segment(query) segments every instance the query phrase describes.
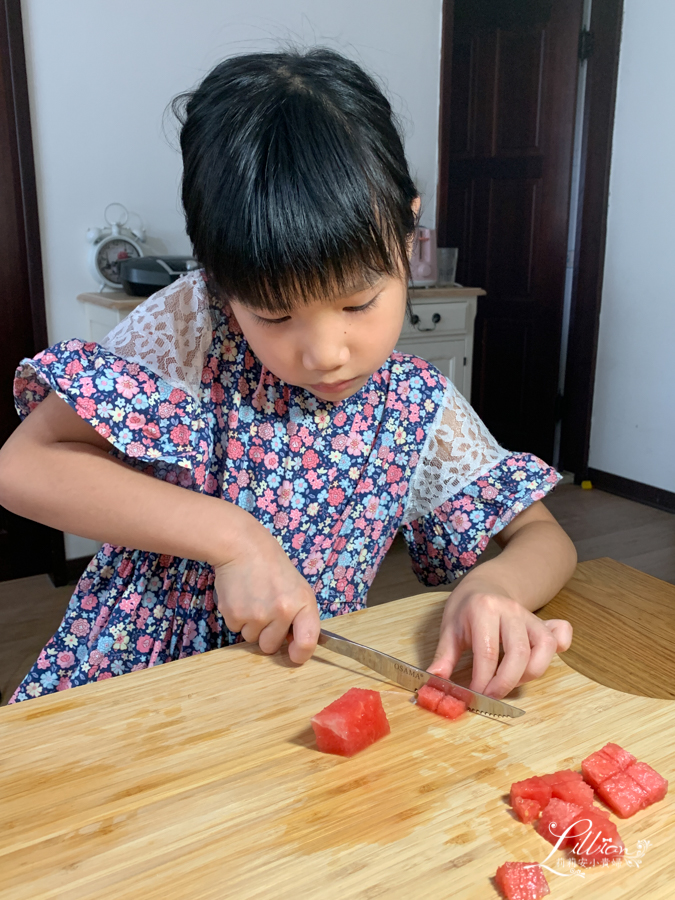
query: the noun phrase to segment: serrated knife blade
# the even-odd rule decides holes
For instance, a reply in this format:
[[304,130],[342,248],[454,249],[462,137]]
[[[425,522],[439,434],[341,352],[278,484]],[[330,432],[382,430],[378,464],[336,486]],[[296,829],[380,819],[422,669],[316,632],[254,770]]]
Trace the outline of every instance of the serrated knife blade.
[[525,711],[498,700],[471,690],[439,677],[396,658],[328,631],[321,629],[318,643],[332,651],[351,658],[384,676],[389,680],[412,692],[416,692],[418,688],[427,683],[434,687],[463,701],[471,711],[490,717],[507,717],[516,718],[524,715]]

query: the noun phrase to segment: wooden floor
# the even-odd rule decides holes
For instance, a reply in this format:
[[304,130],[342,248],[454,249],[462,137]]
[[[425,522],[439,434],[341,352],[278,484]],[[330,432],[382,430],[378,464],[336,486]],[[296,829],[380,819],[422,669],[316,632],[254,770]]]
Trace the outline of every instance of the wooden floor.
[[[575,542],[580,561],[607,556],[671,583],[675,584],[675,516],[595,489],[587,491],[570,484],[563,484],[544,502]],[[72,586],[54,588],[46,575],[0,583],[0,688],[3,704],[33,664],[43,646],[59,625],[73,590]],[[392,546],[369,592],[368,601],[369,606],[420,593],[423,589],[412,572],[404,541],[399,536]],[[492,541],[481,558],[483,562],[500,551]]]

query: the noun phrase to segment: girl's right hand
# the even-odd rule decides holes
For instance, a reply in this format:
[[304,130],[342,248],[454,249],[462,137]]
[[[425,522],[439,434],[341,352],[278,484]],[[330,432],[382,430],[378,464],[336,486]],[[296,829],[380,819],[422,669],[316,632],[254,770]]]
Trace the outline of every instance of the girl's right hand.
[[320,629],[320,622],[316,598],[312,588],[291,562],[274,537],[248,513],[236,549],[225,562],[214,566],[217,604],[229,630],[236,633],[240,632],[245,641],[258,643],[263,653],[274,654],[283,644],[292,626],[292,636],[289,646],[289,656],[294,663],[302,664],[311,657],[316,647]]

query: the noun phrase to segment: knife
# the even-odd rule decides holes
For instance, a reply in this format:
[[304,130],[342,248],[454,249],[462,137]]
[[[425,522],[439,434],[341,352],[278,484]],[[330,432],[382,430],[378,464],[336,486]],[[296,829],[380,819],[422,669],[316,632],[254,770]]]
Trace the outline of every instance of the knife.
[[426,684],[462,700],[471,711],[487,716],[510,717],[516,718],[524,715],[525,711],[498,700],[461,686],[381,652],[328,631],[321,629],[318,643],[332,651],[352,659],[383,675],[389,680],[412,692]]

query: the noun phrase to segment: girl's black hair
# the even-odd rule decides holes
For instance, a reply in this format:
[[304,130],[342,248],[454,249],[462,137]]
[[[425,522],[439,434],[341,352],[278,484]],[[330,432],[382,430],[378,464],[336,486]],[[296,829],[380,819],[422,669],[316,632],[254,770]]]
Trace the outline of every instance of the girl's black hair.
[[211,70],[194,92],[175,99],[173,107],[182,124],[180,139],[184,165],[182,196],[188,232],[196,256],[205,268],[210,289],[219,298],[231,297],[256,309],[287,313],[294,305],[362,290],[384,275],[409,274],[407,245],[416,224],[411,206],[417,194],[406,163],[402,140],[389,103],[372,78],[358,64],[329,49],[315,48],[305,51],[248,54],[227,59]]

